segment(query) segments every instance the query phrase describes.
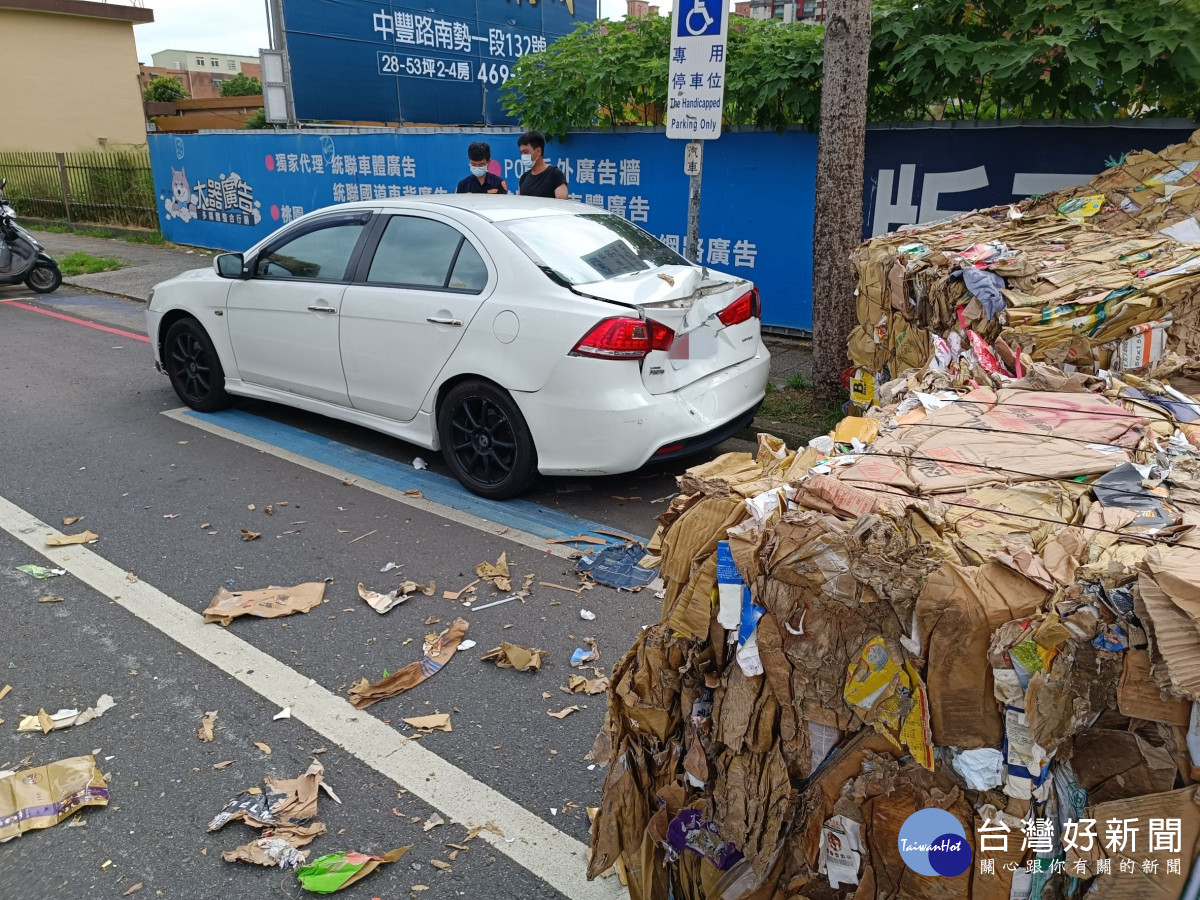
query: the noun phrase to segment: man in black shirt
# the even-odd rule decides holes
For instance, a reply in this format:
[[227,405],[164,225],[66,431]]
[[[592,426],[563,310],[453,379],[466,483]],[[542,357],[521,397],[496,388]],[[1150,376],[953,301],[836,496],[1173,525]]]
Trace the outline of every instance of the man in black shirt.
[[474,193],[507,194],[506,184],[499,176],[489,172],[490,154],[490,145],[485,142],[472,142],[468,149],[469,166],[472,174],[458,183],[456,193]]
[[563,172],[555,166],[547,164],[544,159],[545,137],[537,131],[529,131],[520,136],[518,143],[523,162],[527,163],[526,171],[520,176],[518,193],[523,196],[531,196],[561,199],[568,199],[568,190],[566,178]]

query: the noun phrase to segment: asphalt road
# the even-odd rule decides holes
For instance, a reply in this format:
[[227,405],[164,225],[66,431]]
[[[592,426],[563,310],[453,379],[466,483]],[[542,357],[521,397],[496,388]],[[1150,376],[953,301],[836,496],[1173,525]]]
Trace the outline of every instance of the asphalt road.
[[[468,524],[428,503],[418,506],[163,414],[180,406],[165,377],[154,372],[147,345],[126,334],[86,327],[62,315],[137,334],[145,332],[138,303],[66,290],[44,298],[0,287],[0,570],[6,626],[0,633],[0,684],[14,688],[0,703],[0,771],[93,752],[112,789],[112,804],[76,814],[86,827],[55,826],[0,845],[0,897],[118,897],[140,882],[136,896],[203,900],[304,895],[291,872],[222,861],[220,854],[256,836],[238,822],[209,835],[204,826],[238,790],[300,775],[315,757],[343,803],[321,796],[318,817],[329,829],[311,845],[312,857],[347,849],[378,853],[412,843],[408,855],[341,893],[348,898],[615,898],[623,894],[615,878],[587,885],[582,878],[588,805],[596,805],[602,774],[585,759],[603,718],[604,697],[564,694],[571,653],[594,635],[606,670],[659,613],[652,591],[631,594],[600,587],[578,596],[537,584],[576,585],[572,560],[502,534],[505,519]],[[583,482],[548,478],[527,498],[543,508],[648,537],[685,462],[669,468]],[[378,678],[420,658],[422,640],[463,615],[476,645],[412,691],[357,712],[342,703],[353,680]],[[325,603],[306,614],[198,627],[196,617],[220,587],[250,589],[329,579]],[[351,459],[374,453],[408,473],[417,454],[444,473],[437,455],[320,417],[248,402],[242,412],[324,440]],[[473,612],[441,596],[474,580],[474,566],[506,553],[515,581],[535,575],[529,600]],[[23,563],[49,564],[40,543],[47,530],[74,532],[86,527],[100,535],[98,543],[65,554],[67,575],[40,582],[14,568]],[[18,715],[91,705],[105,692],[118,704],[96,722],[48,734],[15,732]],[[380,617],[357,597],[356,584],[389,591],[400,579],[379,569],[398,562],[405,577],[438,585]],[[544,649],[551,654],[538,674],[501,670],[478,658],[501,640]],[[402,718],[450,712],[454,731],[417,737]],[[446,872],[433,868],[484,814],[497,827],[469,841]],[[201,744],[196,733],[204,712],[219,710],[215,741]],[[273,720],[284,702],[293,703],[293,719]],[[547,715],[570,704],[581,708],[562,720]],[[83,516],[83,522],[63,528],[64,516]],[[30,516],[51,527],[18,526]],[[435,813],[447,824],[423,829]],[[497,592],[481,584],[481,603]],[[263,533],[246,543],[240,529]]]

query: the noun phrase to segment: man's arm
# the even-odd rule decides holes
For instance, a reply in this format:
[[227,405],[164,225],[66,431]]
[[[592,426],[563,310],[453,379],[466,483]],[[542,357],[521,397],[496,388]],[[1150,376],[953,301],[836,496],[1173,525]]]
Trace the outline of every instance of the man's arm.
[[557,199],[564,200],[568,199],[569,193],[567,184],[564,183],[557,186],[554,191],[554,197]]

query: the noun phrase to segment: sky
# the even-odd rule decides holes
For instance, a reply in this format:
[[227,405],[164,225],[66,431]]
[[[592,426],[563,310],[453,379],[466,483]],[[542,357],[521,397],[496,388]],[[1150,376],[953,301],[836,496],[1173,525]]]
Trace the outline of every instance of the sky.
[[[134,32],[140,62],[149,64],[153,53],[168,49],[175,49],[257,56],[259,49],[268,46],[265,6],[264,0],[145,0],[143,5],[153,10],[156,19],[153,23],[136,25]],[[623,16],[626,8],[624,0],[600,0],[601,15],[616,19]],[[670,0],[661,2],[664,11],[670,7]],[[123,0],[109,0],[119,4]]]

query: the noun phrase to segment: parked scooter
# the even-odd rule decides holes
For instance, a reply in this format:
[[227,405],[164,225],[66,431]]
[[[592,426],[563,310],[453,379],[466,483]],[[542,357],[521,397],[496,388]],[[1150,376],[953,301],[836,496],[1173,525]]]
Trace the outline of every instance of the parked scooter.
[[39,242],[16,222],[15,212],[3,194],[8,179],[0,177],[0,285],[25,283],[29,288],[38,293],[51,293],[61,285],[62,274],[55,260],[47,254]]

